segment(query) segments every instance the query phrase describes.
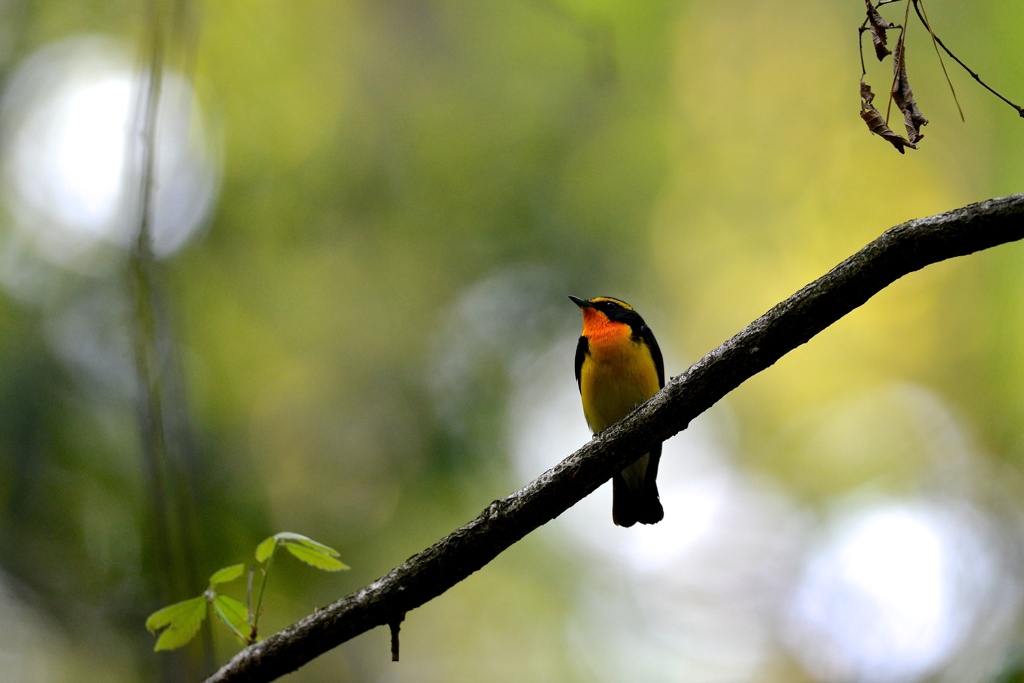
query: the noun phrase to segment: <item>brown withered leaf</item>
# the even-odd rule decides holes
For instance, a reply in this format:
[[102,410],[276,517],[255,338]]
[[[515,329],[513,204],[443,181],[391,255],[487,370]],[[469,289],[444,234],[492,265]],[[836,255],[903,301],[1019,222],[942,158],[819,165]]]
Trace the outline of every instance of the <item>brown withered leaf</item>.
[[871,5],[871,0],[865,0],[866,6],[868,30],[870,31],[872,38],[877,59],[881,61],[887,56],[892,54],[887,45],[887,37],[886,30],[895,27],[890,23],[885,21],[880,14],[875,6]]
[[887,125],[884,118],[873,104],[874,94],[869,85],[861,80],[861,116],[873,134],[878,135],[892,144],[901,154],[905,153],[905,147],[916,149],[915,144],[892,131]]
[[904,114],[906,128],[909,140],[915,143],[924,137],[920,129],[929,123],[919,109],[913,95],[907,76],[904,39],[902,34],[897,42],[893,63],[894,73],[894,81],[892,93],[893,100]]

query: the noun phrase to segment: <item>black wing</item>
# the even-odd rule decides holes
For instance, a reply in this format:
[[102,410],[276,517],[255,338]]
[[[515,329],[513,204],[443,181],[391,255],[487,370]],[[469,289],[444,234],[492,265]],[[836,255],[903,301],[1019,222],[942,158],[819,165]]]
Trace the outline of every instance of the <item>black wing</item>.
[[586,336],[580,336],[577,347],[575,357],[575,376],[577,381],[578,387],[580,387],[581,371],[584,360],[589,351],[589,342]]
[[645,323],[639,327],[637,333],[641,340],[648,346],[655,364],[658,376],[659,387],[663,388],[665,384],[665,374],[663,357],[657,342],[650,328]]
[[[638,512],[637,520],[644,524],[655,524],[664,518],[663,506],[660,502],[656,482],[663,445],[659,444],[650,450],[648,464],[644,479],[642,500],[644,501]],[[659,387],[663,388],[665,383],[663,355],[651,330],[645,323],[639,328],[639,336],[649,349],[656,367],[659,383]]]

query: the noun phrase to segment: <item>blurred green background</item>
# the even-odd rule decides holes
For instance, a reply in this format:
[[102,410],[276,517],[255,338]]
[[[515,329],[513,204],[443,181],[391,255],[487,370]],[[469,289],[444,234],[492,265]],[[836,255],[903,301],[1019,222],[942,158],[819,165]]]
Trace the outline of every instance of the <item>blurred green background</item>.
[[[571,368],[580,315],[565,295],[624,297],[655,329],[672,376],[893,224],[1024,189],[1024,123],[946,59],[966,120],[961,123],[927,33],[914,22],[908,36],[909,79],[929,123],[920,149],[900,156],[859,120],[857,30],[865,10],[860,2],[630,2],[603,0],[244,2],[179,3],[159,16],[168,54],[157,132],[155,248],[158,255],[159,375],[169,448],[163,483],[154,483],[141,445],[131,340],[138,326],[128,285],[124,233],[132,227],[132,71],[146,53],[148,14],[134,3],[64,0],[0,2],[0,183],[0,681],[194,680],[238,651],[222,627],[181,655],[154,654],[142,621],[156,607],[196,594],[214,569],[245,560],[268,534],[288,529],[337,547],[353,571],[328,575],[282,557],[271,576],[263,632],[271,632],[364,585],[536,476],[588,440]],[[914,273],[739,389],[666,446],[661,485],[667,520],[651,528],[616,529],[606,487],[404,621],[401,663],[389,662],[388,634],[381,628],[338,647],[288,681],[674,681],[686,683],[1016,680],[1024,603],[1024,344],[1024,248],[1011,245]],[[945,43],[1009,99],[1024,99],[1024,3],[928,0],[929,17]],[[892,74],[867,48],[868,82],[884,94]],[[166,510],[169,543],[158,542],[157,509]],[[902,23],[901,4],[883,8],[888,20]]]

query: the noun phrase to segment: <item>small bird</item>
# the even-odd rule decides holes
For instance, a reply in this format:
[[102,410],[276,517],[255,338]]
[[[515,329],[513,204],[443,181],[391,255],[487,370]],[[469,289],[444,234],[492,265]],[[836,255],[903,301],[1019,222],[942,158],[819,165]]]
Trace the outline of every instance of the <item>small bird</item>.
[[[583,327],[575,355],[575,373],[588,426],[595,435],[621,420],[637,406],[657,393],[664,385],[664,364],[662,354],[651,330],[640,316],[629,304],[611,297],[598,297],[587,300],[568,296],[582,311]],[[661,520],[664,515],[657,488],[656,479],[661,453],[661,444],[613,477],[613,520],[616,525],[630,527],[636,523],[653,524]]]

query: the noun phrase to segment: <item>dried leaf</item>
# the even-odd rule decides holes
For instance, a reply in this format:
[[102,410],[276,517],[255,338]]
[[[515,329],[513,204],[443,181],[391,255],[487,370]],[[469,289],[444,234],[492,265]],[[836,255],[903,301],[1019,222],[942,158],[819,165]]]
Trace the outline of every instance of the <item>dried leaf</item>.
[[913,144],[923,138],[920,128],[929,123],[919,109],[913,95],[907,76],[904,39],[904,35],[901,35],[897,43],[894,58],[894,74],[895,78],[892,93],[893,100],[904,114],[905,118],[905,125],[909,139]]
[[892,144],[901,154],[905,153],[904,147],[916,148],[915,144],[892,131],[887,125],[884,118],[873,104],[874,94],[869,85],[861,80],[861,116],[873,134],[878,135]]
[[887,45],[887,37],[886,30],[895,26],[885,21],[875,7],[871,4],[871,0],[865,0],[867,11],[867,19],[868,29],[871,34],[877,59],[881,61],[887,56],[892,54]]

